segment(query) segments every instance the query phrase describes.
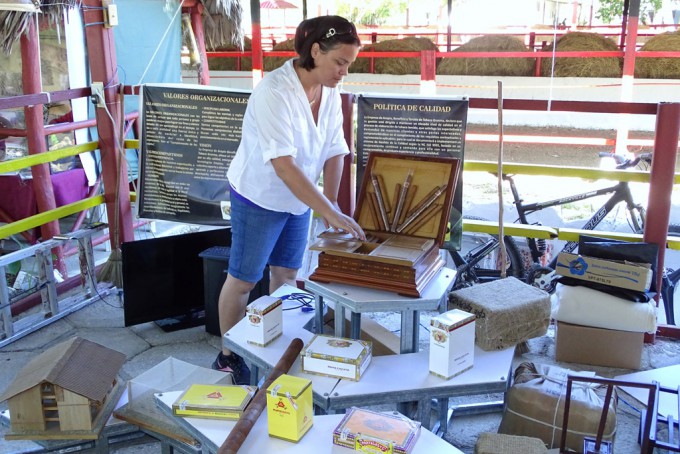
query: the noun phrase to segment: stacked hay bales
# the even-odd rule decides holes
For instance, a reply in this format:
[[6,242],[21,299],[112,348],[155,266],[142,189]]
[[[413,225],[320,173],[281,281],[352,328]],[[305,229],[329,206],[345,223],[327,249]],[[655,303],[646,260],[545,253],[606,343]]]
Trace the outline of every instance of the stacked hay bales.
[[[622,58],[614,57],[555,57],[554,72],[552,70],[552,57],[543,57],[541,64],[541,75],[545,77],[588,77],[617,78],[621,77],[622,65]],[[612,40],[595,33],[575,32],[570,32],[557,39],[556,52],[579,51],[620,51],[618,45]],[[553,44],[544,47],[541,51],[553,51]]]
[[[437,73],[441,75],[468,75],[491,76],[530,76],[534,74],[535,58],[531,58],[444,58],[437,67]],[[473,39],[453,51],[454,52],[532,52],[524,44],[522,40],[514,36],[500,35],[485,35]]]
[[[221,57],[219,58],[209,58],[208,61],[209,69],[212,70],[233,71],[237,70],[237,58],[231,57]],[[241,51],[241,49],[234,45],[228,45],[206,50],[209,52],[217,52],[221,51],[228,52],[232,52]],[[252,71],[252,57],[241,57],[241,71]],[[244,41],[244,51],[252,51],[252,40],[245,36]]]
[[[680,58],[663,58],[654,57],[650,58],[637,58],[635,61],[635,77],[640,78],[680,79]],[[640,52],[651,51],[680,51],[680,31],[674,32],[667,32],[653,37],[641,47]]]
[[[294,57],[288,56],[290,57],[265,57],[263,65],[264,65],[264,71],[271,71],[283,65],[285,62]],[[295,42],[294,37],[285,41],[280,42],[273,46],[272,51],[290,51],[295,52],[295,48],[294,46]]]
[[[437,47],[432,40],[425,38],[410,37],[402,39],[396,39],[383,41],[364,47],[361,51],[388,52],[419,52],[423,50],[437,50]],[[374,71],[377,74],[390,74],[394,75],[417,74],[421,73],[420,57],[414,58],[375,58]],[[370,73],[370,59],[363,57],[358,59],[350,66],[349,71],[353,73]]]

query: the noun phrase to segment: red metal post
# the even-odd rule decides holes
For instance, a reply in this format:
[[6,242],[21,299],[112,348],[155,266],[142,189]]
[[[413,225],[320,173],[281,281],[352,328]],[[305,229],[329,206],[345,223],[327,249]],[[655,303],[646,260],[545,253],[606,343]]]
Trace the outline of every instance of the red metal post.
[[252,39],[252,63],[253,81],[254,85],[260,81],[263,75],[262,35],[261,30],[260,7],[259,0],[251,0]]
[[343,125],[344,137],[351,152],[345,158],[338,196],[338,205],[343,213],[353,217],[355,208],[356,194],[355,174],[353,167],[355,154],[354,141],[354,103],[355,95],[351,93],[344,93],[340,96],[342,97]]
[[[127,181],[127,165],[121,150],[116,145],[121,128],[121,107],[118,93],[120,87],[117,76],[117,64],[114,38],[112,29],[104,27],[103,9],[102,0],[82,0],[88,60],[93,82],[103,82],[107,113],[103,107],[96,108],[96,115],[100,149],[102,160],[102,171],[108,220],[113,233],[117,230],[118,235],[111,234],[111,245],[114,250],[118,248],[122,242],[134,241],[134,234],[129,189]],[[117,226],[115,216],[116,208],[118,212]]]
[[[664,265],[665,251],[671,204],[671,193],[673,188],[676,157],[680,135],[680,103],[660,103],[658,106],[653,157],[650,174],[650,183],[647,212],[647,220],[644,231],[644,241],[659,244],[658,270],[662,270]],[[662,275],[660,271],[657,275],[657,288],[661,289]]]
[[[630,0],[629,8],[626,25],[624,54],[623,69],[623,76],[634,76],[635,55],[637,44],[638,27],[640,0]],[[622,41],[625,39],[622,35]]]
[[[42,88],[39,38],[35,20],[30,20],[28,27],[28,32],[21,35],[22,74],[23,94],[42,93]],[[27,134],[28,152],[32,155],[46,152],[46,144],[44,128],[43,104],[36,104],[24,107],[25,122]],[[37,164],[31,167],[33,188],[37,204],[38,212],[43,212],[55,209],[56,205],[49,164]],[[42,239],[46,240],[60,234],[59,222],[55,220],[41,226]],[[52,251],[57,255],[53,265],[65,278],[67,272],[61,248],[56,248]]]
[[202,14],[204,8],[203,4],[199,2],[195,6],[191,8],[190,13],[192,27],[198,48],[201,60],[198,76],[199,85],[209,85],[210,83],[209,65],[205,45],[205,35],[203,27]]
[[422,50],[421,53],[421,83],[426,82],[434,82],[436,79],[436,52],[433,50]]

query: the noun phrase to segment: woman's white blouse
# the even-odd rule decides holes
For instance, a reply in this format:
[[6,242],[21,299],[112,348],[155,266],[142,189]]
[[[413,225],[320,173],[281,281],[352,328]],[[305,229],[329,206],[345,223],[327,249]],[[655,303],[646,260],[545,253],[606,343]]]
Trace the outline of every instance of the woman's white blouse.
[[318,126],[314,121],[310,106],[291,60],[265,76],[250,96],[244,117],[241,142],[226,175],[237,192],[261,207],[271,210],[301,214],[309,208],[295,196],[275,173],[271,160],[283,156],[293,156],[298,166],[311,182],[317,183],[326,161],[333,156],[349,153],[343,131],[343,119],[340,94],[337,88],[323,87],[318,116]]

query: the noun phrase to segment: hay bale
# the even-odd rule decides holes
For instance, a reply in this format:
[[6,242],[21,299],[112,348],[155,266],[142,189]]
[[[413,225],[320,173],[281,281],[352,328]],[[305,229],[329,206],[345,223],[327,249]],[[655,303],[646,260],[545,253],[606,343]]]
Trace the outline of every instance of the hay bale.
[[[212,70],[233,71],[237,70],[237,59],[233,57],[222,57],[218,58],[208,58],[209,69]],[[224,46],[220,46],[216,48],[208,48],[207,51],[216,51],[214,52],[222,51],[226,52],[241,51],[241,49],[235,45],[228,45]],[[252,71],[252,57],[241,57],[241,71]],[[252,50],[252,42],[250,38],[246,37],[244,39],[244,51],[248,51]]]
[[[469,75],[492,76],[530,76],[534,74],[535,58],[531,58],[444,58],[437,68],[437,73],[441,75]],[[453,52],[531,52],[520,38],[506,35],[486,35],[474,38],[467,43],[454,50]]]
[[[437,50],[437,46],[428,38],[407,37],[409,38],[381,41],[363,48],[362,51],[389,52],[418,52],[424,50]],[[421,70],[420,65],[420,57],[414,58],[376,58],[374,68],[375,74],[390,74],[394,75],[415,74],[420,74]],[[350,66],[349,71],[353,73],[370,73],[370,58],[363,57],[358,59]]]
[[[635,77],[640,78],[680,79],[680,58],[637,58],[635,61]],[[641,47],[640,52],[651,51],[680,51],[680,30],[673,32],[667,32],[653,37]]]
[[[622,58],[614,57],[591,57],[587,58],[577,57],[557,57],[554,66],[554,73],[551,72],[552,57],[543,57],[541,64],[541,75],[549,78],[552,74],[556,77],[612,77],[617,78],[621,77],[622,65]],[[564,35],[557,40],[556,52],[575,51],[618,51],[620,47],[612,40],[595,33],[577,32],[571,32]],[[541,51],[553,51],[553,43],[544,47]]]
[[[265,71],[271,71],[283,65],[285,62],[294,57],[265,57],[263,65]],[[272,51],[291,51],[295,52],[295,46],[294,37],[285,41],[280,42],[273,46]]]

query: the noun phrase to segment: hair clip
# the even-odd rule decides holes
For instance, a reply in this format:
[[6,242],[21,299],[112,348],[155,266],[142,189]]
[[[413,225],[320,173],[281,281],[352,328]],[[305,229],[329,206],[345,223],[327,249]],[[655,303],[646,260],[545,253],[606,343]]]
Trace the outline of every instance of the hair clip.
[[325,39],[327,39],[337,34],[336,30],[334,28],[330,28],[326,34],[325,37]]

